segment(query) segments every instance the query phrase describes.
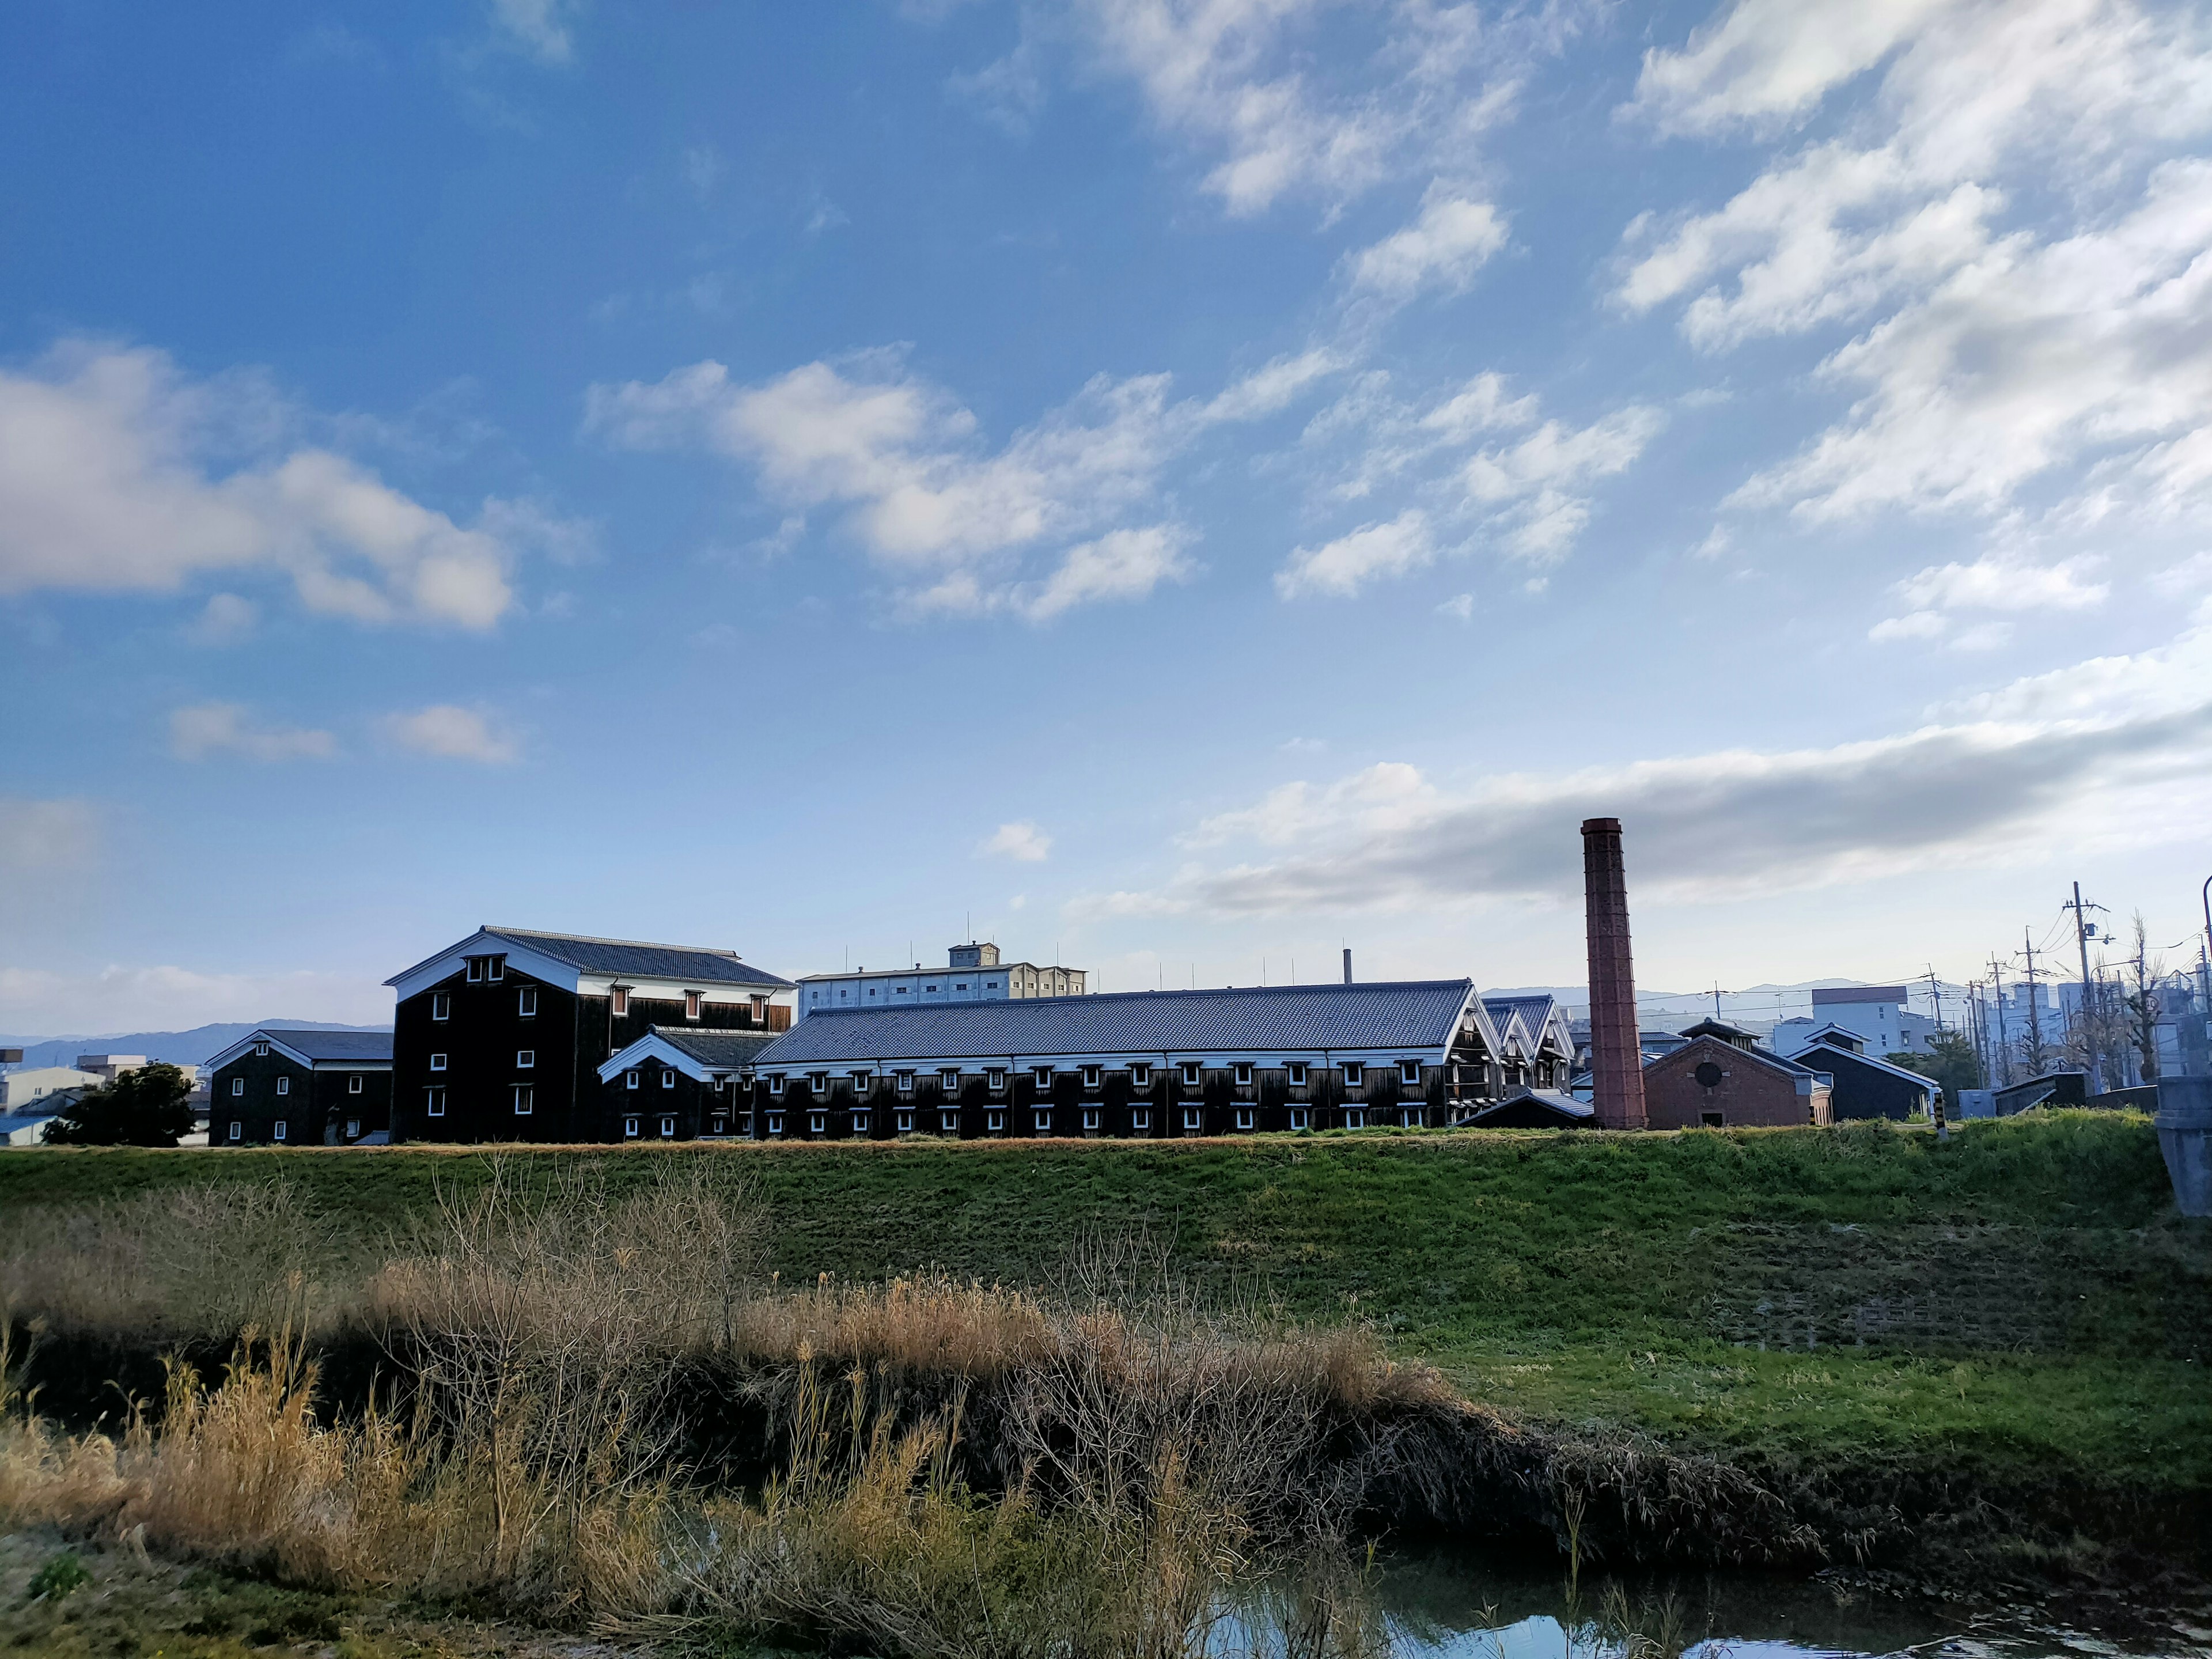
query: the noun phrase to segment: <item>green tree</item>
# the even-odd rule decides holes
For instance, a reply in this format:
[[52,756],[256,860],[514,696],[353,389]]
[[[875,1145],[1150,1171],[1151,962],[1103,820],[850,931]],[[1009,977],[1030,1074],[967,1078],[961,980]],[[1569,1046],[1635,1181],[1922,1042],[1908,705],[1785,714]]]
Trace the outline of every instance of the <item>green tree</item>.
[[45,1138],[49,1144],[155,1146],[173,1146],[194,1127],[194,1115],[188,1103],[189,1086],[180,1069],[173,1064],[156,1063],[123,1073],[105,1086],[85,1092],[46,1126]]
[[1886,1056],[1890,1063],[1931,1079],[1943,1089],[1948,1115],[1956,1116],[1960,1090],[1984,1087],[1981,1067],[1972,1041],[1963,1033],[1945,1031],[1934,1034],[1929,1039],[1929,1052],[1895,1052]]

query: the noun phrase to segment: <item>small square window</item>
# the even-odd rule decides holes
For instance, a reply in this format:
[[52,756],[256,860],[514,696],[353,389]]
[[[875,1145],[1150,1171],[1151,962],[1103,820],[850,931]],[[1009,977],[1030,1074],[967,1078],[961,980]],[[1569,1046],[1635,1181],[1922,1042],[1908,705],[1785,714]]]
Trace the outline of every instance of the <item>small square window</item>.
[[914,1128],[914,1114],[910,1111],[900,1111],[896,1115],[896,1130],[901,1133],[911,1133]]
[[910,1096],[914,1091],[915,1075],[912,1072],[902,1072],[896,1074],[896,1092],[902,1096]]
[[1006,1123],[1006,1114],[1002,1111],[991,1111],[987,1113],[987,1130],[996,1133],[1004,1131]]
[[1182,1081],[1185,1087],[1198,1087],[1201,1081],[1201,1066],[1196,1062],[1186,1062],[1182,1065]]
[[1723,1127],[1723,1114],[1718,1111],[1706,1111],[1700,1114],[1701,1126],[1717,1128]]
[[361,1127],[359,1119],[349,1119],[346,1123],[344,1133],[348,1139],[355,1139],[359,1138],[361,1132]]
[[1364,1109],[1348,1109],[1345,1114],[1345,1127],[1349,1129],[1360,1129],[1364,1127]]
[[858,1071],[851,1073],[851,1083],[853,1092],[856,1097],[865,1097],[870,1093],[872,1077],[868,1072]]
[[1048,1134],[1051,1129],[1052,1115],[1050,1110],[1037,1110],[1033,1113],[1033,1127],[1036,1133],[1042,1134]]
[[514,1090],[514,1109],[516,1115],[531,1115],[534,1111],[534,1087],[530,1085],[516,1085]]
[[1139,1132],[1149,1132],[1151,1114],[1148,1109],[1139,1108],[1133,1110],[1132,1114],[1132,1128]]
[[633,1068],[625,1073],[625,1085],[628,1089],[635,1090],[640,1086],[640,1073]]
[[1255,1127],[1255,1115],[1254,1109],[1249,1107],[1240,1107],[1236,1113],[1236,1127],[1241,1130],[1250,1130]]
[[1048,1066],[1038,1066],[1032,1069],[1035,1085],[1039,1092],[1049,1092],[1053,1087],[1054,1068]]
[[288,1076],[280,1075],[276,1081],[276,1093],[280,1097],[289,1095],[291,1079]]
[[626,1139],[640,1137],[641,1119],[636,1115],[626,1115],[624,1119],[624,1135]]
[[611,1013],[617,1018],[626,1018],[629,1012],[629,987],[615,987],[611,991]]
[[1419,1086],[1421,1081],[1421,1068],[1419,1060],[1407,1060],[1400,1061],[1400,1079],[1402,1085],[1408,1086]]
[[1003,1068],[987,1069],[987,1085],[992,1093],[997,1094],[1005,1092],[1006,1082],[1006,1073]]
[[1302,1087],[1306,1085],[1308,1068],[1305,1063],[1293,1062],[1286,1066],[1286,1079],[1290,1085]]
[[348,1091],[349,1094],[360,1094],[364,1092],[364,1079],[362,1074],[349,1074]]
[[784,1131],[784,1118],[782,1113],[769,1113],[766,1116],[767,1133],[771,1136],[781,1136]]
[[447,1091],[441,1088],[434,1088],[426,1091],[426,1115],[431,1117],[443,1117],[447,1111]]
[[451,1000],[449,993],[438,992],[433,994],[431,1000],[431,1019],[441,1023],[450,1018]]
[[1304,1130],[1310,1127],[1310,1113],[1308,1108],[1293,1108],[1290,1113],[1290,1127],[1294,1131]]
[[1138,1064],[1133,1066],[1130,1073],[1132,1087],[1141,1090],[1151,1088],[1152,1069],[1148,1065]]
[[1343,1066],[1343,1077],[1346,1086],[1354,1088],[1362,1086],[1364,1082],[1364,1065],[1357,1062],[1346,1062]]
[[672,1089],[675,1085],[677,1073],[672,1069],[664,1068],[660,1073],[660,1085],[665,1090]]
[[957,1069],[945,1069],[939,1072],[939,1090],[950,1094],[957,1094],[960,1088],[961,1073]]
[[696,1020],[701,1018],[702,997],[701,992],[687,990],[684,994],[684,1016],[687,1020]]
[[471,957],[466,959],[466,968],[465,977],[468,982],[480,982],[483,979],[485,967],[484,959],[480,957]]
[[1253,1079],[1253,1066],[1248,1062],[1238,1062],[1234,1068],[1234,1081],[1237,1087],[1249,1087]]
[[871,1115],[866,1111],[854,1111],[851,1115],[851,1122],[852,1133],[856,1135],[866,1135],[869,1130]]
[[826,1113],[817,1111],[809,1114],[809,1126],[810,1133],[816,1134],[826,1133]]
[[521,1049],[517,1052],[516,1066],[518,1069],[534,1069],[535,1059],[535,1053],[533,1049]]
[[488,959],[487,972],[487,979],[492,982],[499,982],[503,977],[505,959],[503,956],[495,956]]
[[830,1091],[829,1079],[826,1073],[815,1073],[810,1075],[809,1083],[811,1092],[817,1096],[824,1096]]
[[524,1018],[534,1018],[538,1012],[538,990],[534,988],[523,988],[518,990],[518,1016]]
[[1188,1107],[1183,1109],[1182,1120],[1182,1127],[1186,1131],[1197,1131],[1202,1127],[1202,1109],[1196,1107]]
[[1082,1081],[1084,1088],[1088,1091],[1096,1091],[1100,1088],[1102,1081],[1102,1067],[1096,1066],[1086,1066],[1082,1068]]
[[958,1114],[955,1111],[942,1111],[939,1115],[940,1132],[950,1134],[957,1133],[958,1128]]
[[779,1097],[783,1093],[785,1080],[784,1075],[779,1074],[769,1074],[768,1080],[768,1091],[771,1097]]
[[254,1052],[257,1057],[266,1057],[270,1051],[270,1045],[266,1041],[256,1042]]
[[1096,1107],[1085,1109],[1083,1115],[1083,1127],[1087,1132],[1095,1132],[1101,1127],[1102,1113]]
[[674,1138],[677,1132],[677,1118],[672,1115],[663,1115],[660,1119],[660,1134],[662,1138]]
[[245,1091],[243,1077],[234,1077],[231,1086],[231,1092],[234,1097],[242,1097]]
[[429,1070],[434,1073],[440,1073],[447,1070],[447,1055],[442,1052],[432,1053],[429,1058]]
[[288,1125],[285,1120],[278,1119],[273,1124],[272,1138],[275,1141],[283,1142],[287,1139]]
[[242,1122],[233,1120],[228,1127],[228,1139],[233,1141],[240,1141],[242,1138]]
[[714,1114],[710,1119],[710,1134],[720,1136],[727,1133],[727,1115],[721,1114]]

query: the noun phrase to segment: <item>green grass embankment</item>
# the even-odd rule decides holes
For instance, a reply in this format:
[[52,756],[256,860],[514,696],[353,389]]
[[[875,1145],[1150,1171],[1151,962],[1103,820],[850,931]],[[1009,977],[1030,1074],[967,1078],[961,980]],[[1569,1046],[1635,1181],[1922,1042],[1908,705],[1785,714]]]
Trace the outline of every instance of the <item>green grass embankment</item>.
[[[1050,1281],[1082,1240],[1140,1233],[1170,1249],[1178,1272],[1303,1320],[1370,1319],[1399,1353],[1432,1359],[1480,1399],[1549,1419],[1631,1429],[1810,1479],[1829,1471],[2010,1491],[2078,1486],[2109,1507],[2212,1495],[2212,1230],[2176,1218],[2153,1132],[2141,1117],[2063,1112],[1964,1127],[1949,1139],[1886,1127],[1639,1135],[1377,1133],[1174,1143],[853,1145],[533,1151],[521,1155],[545,1170],[583,1161],[618,1192],[673,1156],[742,1159],[775,1216],[771,1264],[789,1280],[823,1274],[872,1279],[933,1268],[1001,1282]],[[367,1249],[447,1185],[483,1178],[477,1153],[404,1148],[346,1151],[48,1151],[0,1158],[0,1212],[93,1201],[191,1181],[288,1175],[348,1218]]]

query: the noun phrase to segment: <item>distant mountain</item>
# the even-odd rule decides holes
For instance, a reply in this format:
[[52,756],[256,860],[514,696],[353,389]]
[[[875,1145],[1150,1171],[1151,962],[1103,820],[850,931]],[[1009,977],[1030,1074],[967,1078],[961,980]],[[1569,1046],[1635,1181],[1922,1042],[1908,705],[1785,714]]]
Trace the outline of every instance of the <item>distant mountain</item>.
[[387,1025],[360,1026],[306,1019],[276,1018],[247,1024],[227,1023],[208,1024],[185,1031],[142,1032],[64,1037],[0,1036],[0,1047],[24,1048],[23,1067],[71,1066],[80,1054],[103,1053],[144,1054],[150,1060],[180,1064],[203,1064],[256,1029],[270,1026],[307,1030],[373,1030],[391,1029]]

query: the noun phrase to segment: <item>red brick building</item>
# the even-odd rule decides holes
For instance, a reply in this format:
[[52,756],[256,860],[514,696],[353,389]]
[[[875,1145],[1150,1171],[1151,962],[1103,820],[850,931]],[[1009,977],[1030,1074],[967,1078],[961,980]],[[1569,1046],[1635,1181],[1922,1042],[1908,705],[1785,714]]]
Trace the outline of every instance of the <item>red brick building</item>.
[[1758,1048],[1751,1034],[1712,1020],[1685,1030],[1686,1046],[1646,1063],[1643,1071],[1647,1121],[1650,1128],[1769,1127],[1832,1123],[1831,1076]]

